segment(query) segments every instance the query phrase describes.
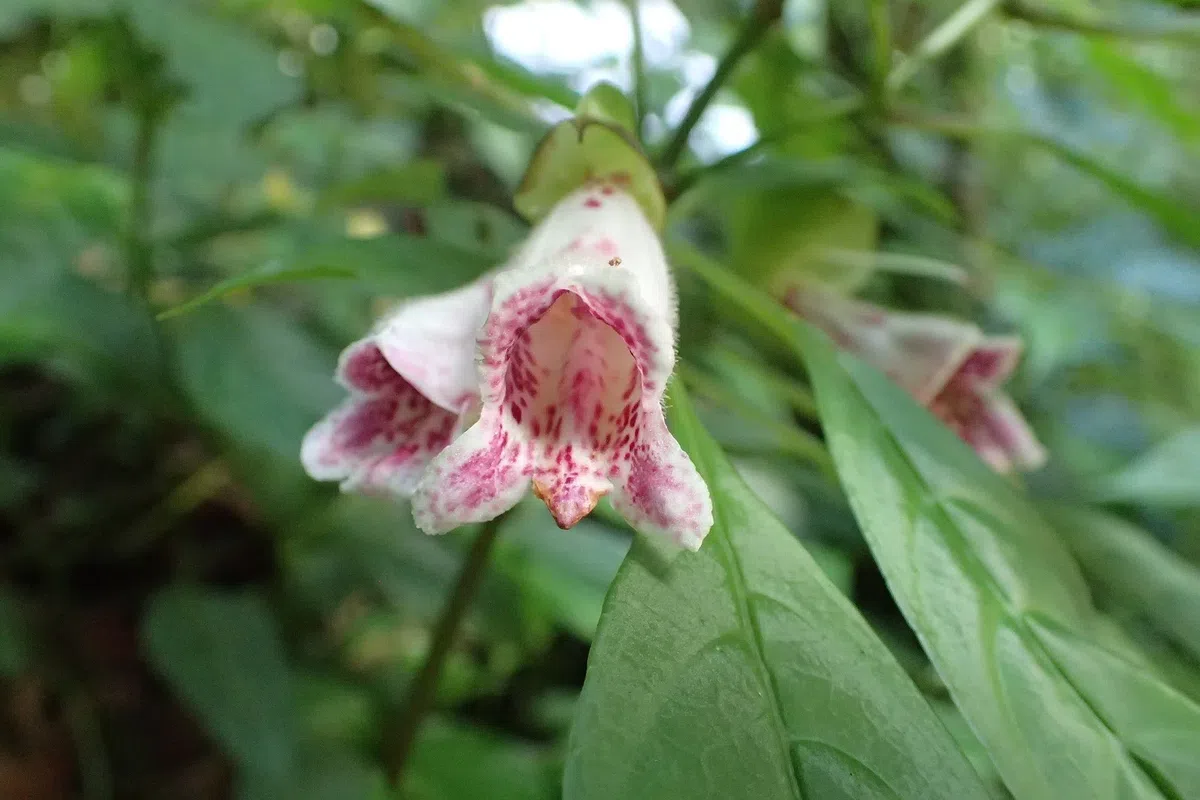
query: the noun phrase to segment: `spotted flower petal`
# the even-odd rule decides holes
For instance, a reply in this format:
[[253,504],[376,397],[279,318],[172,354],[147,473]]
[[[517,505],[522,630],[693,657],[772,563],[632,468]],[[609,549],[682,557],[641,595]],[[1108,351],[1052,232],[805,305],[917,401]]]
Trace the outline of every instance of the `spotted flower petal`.
[[482,280],[455,291],[408,302],[380,322],[373,334],[350,345],[341,355],[336,378],[351,392],[343,403],[309,431],[302,444],[301,460],[308,473],[317,480],[339,481],[343,490],[410,496],[431,459],[449,443],[462,426],[464,415],[473,409],[477,396],[474,362],[475,336],[487,313],[491,296],[490,280]]
[[848,297],[835,290],[816,284],[808,284],[788,291],[786,302],[796,312],[829,335],[836,345],[858,355],[886,374],[923,404],[929,404],[983,337],[977,326],[951,318],[922,314],[899,313]]
[[1002,472],[1037,469],[1044,464],[1048,455],[1011,399],[1000,390],[1015,368],[1020,358],[1021,342],[1013,337],[991,337],[983,340],[961,364],[930,404],[931,410],[979,453],[980,457],[996,470]]
[[926,406],[978,452],[981,458],[996,470],[1035,469],[1045,462],[1046,453],[1012,401],[1000,389],[1020,361],[1020,341],[1011,337],[986,337],[976,325],[954,319],[932,315],[895,312],[842,295],[827,287],[815,284],[792,288],[786,296],[787,305],[822,330],[841,348],[854,353],[879,369]]
[[433,460],[413,499],[416,523],[431,534],[494,517],[516,503],[532,487],[562,528],[568,528],[591,511],[600,497],[611,492],[614,507],[637,529],[662,533],[690,549],[697,549],[712,523],[711,503],[705,483],[667,429],[662,410],[663,393],[674,364],[675,295],[661,244],[634,199],[616,185],[586,187],[563,200],[531,235],[512,269],[497,276],[490,314],[478,340],[481,411],[478,421]]

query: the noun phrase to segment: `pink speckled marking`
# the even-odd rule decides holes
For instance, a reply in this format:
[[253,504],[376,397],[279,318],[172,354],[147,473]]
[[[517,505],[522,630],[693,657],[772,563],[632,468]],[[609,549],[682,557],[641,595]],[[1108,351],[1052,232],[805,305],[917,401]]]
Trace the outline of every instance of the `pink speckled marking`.
[[1014,469],[1036,469],[1045,462],[1047,454],[1015,405],[1002,391],[1001,387],[1014,370],[1020,355],[1020,341],[1010,337],[994,337],[982,341],[968,356],[929,405],[931,411],[966,442],[995,470],[1005,473]]
[[1011,337],[985,337],[975,325],[945,317],[895,312],[849,298],[825,288],[808,285],[789,289],[784,302],[827,333],[838,347],[853,352],[876,367],[925,405],[997,471],[1039,468],[1047,455],[1017,409],[1000,389],[1019,361],[1020,341]]
[[339,378],[352,390],[351,396],[309,432],[302,446],[302,460],[309,473],[319,479],[340,481],[346,490],[410,494],[427,462],[448,444],[456,428],[459,415],[435,405],[391,367],[371,339],[351,345],[342,361]]
[[675,292],[657,234],[619,179],[582,188],[560,202],[530,236],[517,266],[497,276],[491,310],[478,336],[478,357],[481,407],[479,419],[432,462],[413,499],[414,516],[420,528],[435,534],[465,523],[490,519],[515,504],[530,489],[543,500],[559,525],[567,529],[591,511],[600,497],[611,493],[614,505],[638,529],[663,533],[690,548],[697,548],[712,523],[708,491],[688,458],[667,431],[662,412],[662,394],[674,364]]

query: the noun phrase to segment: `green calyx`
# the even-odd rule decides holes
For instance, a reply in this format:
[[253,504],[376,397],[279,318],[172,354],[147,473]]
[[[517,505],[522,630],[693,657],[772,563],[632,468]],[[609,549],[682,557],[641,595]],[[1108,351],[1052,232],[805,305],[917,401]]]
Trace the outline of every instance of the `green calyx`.
[[633,195],[652,224],[660,230],[665,222],[666,202],[654,168],[643,152],[633,131],[635,115],[627,99],[615,86],[600,83],[581,98],[574,118],[558,124],[549,131],[538,145],[514,198],[515,209],[532,223],[541,220],[562,198],[589,182],[608,181],[622,186]]

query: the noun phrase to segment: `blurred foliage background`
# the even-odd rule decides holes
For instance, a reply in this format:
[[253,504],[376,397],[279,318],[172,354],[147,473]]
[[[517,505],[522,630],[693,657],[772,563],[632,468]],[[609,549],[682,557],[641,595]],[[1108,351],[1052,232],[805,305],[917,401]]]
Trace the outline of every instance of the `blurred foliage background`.
[[[388,794],[383,766],[388,735],[465,549],[463,536],[424,537],[402,505],[350,496],[307,479],[297,460],[302,433],[340,398],[331,377],[337,353],[396,298],[448,289],[500,263],[525,230],[510,201],[534,144],[599,79],[638,94],[648,149],[663,147],[753,10],[739,0],[641,0],[638,54],[628,5],[617,0],[529,0],[509,5],[471,0],[2,0],[0,29],[0,798],[383,798],[537,800],[559,796],[566,737],[605,593],[631,539],[617,519],[601,515],[564,534],[536,504],[507,518],[484,586],[442,677],[436,714],[422,730],[401,795]],[[752,279],[782,264],[877,267],[867,294],[897,307],[952,312],[1025,337],[1026,357],[1014,391],[1053,458],[1027,481],[1039,503],[1083,498],[1104,509],[1116,546],[1086,534],[1076,546],[1101,606],[1150,650],[1183,692],[1200,698],[1200,624],[1196,574],[1200,544],[1200,17],[1190,3],[953,0],[796,1],[722,86],[665,182],[673,227]],[[790,404],[769,354],[755,361],[740,319],[682,274],[681,362],[709,427],[754,486],[883,637],[986,774],[991,770],[890,598],[836,483],[813,455],[812,421]],[[1148,563],[1128,553],[1118,518],[1150,532]],[[930,279],[950,265],[966,272],[961,284]],[[162,320],[156,317],[197,297],[212,301]],[[1128,580],[1127,564],[1144,565],[1148,580]]]

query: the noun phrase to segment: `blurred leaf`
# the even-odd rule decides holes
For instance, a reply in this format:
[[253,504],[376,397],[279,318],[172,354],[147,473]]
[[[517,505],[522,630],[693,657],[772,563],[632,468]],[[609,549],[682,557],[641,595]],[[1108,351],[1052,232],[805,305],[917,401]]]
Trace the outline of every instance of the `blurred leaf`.
[[[988,750],[1011,791],[1021,798],[1154,798],[1186,796],[1195,789],[1195,773],[1180,760],[1180,750],[1200,728],[1200,710],[1164,683],[1132,652],[1109,652],[1074,562],[1024,498],[980,462],[966,445],[881,374],[848,356],[836,353],[824,338],[798,323],[795,337],[805,353],[829,443],[852,506],[892,592],[954,698]],[[1141,699],[1137,705],[1119,703],[1123,693]],[[1158,780],[1172,788],[1160,792]]]
[[269,264],[262,268],[250,273],[224,280],[202,293],[182,304],[158,314],[157,319],[161,321],[185,314],[212,301],[241,290],[281,283],[296,282],[335,278],[352,278],[356,276],[352,270],[329,267],[318,267],[287,269],[275,264]]
[[327,748],[334,745],[368,748],[377,745],[381,723],[381,710],[367,690],[360,686],[325,675],[305,672],[298,675],[296,681],[296,697],[299,717],[302,721],[304,738],[317,748]]
[[172,587],[153,597],[142,628],[142,646],[149,662],[247,772],[271,781],[285,781],[296,767],[295,739],[296,733],[291,678],[275,623],[267,606],[255,595],[222,593],[200,588]]
[[274,50],[244,28],[230,24],[192,8],[189,2],[164,3],[159,0],[116,0],[126,10],[137,32],[161,51],[173,76],[185,84],[188,90],[183,112],[195,125],[201,120],[210,120],[229,127],[241,127],[298,98],[301,90],[300,80],[281,73]]
[[365,284],[381,294],[402,297],[449,290],[477,277],[497,264],[500,257],[426,236],[392,233],[367,239],[331,236],[321,236],[309,241],[298,240],[295,257],[289,261],[289,269],[351,271]]
[[629,546],[628,538],[595,521],[585,519],[565,535],[540,505],[530,503],[521,507],[507,519],[493,559],[497,569],[510,577],[533,600],[544,606],[546,613],[583,640],[591,641],[600,617],[605,595]]
[[1191,653],[1200,664],[1200,570],[1164,546],[1147,533],[1112,515],[1083,509],[1054,508],[1050,517],[1077,556],[1089,578],[1128,607],[1135,609],[1153,621],[1157,628]]
[[1126,202],[1155,218],[1164,229],[1189,246],[1200,249],[1200,228],[1193,223],[1200,211],[1183,200],[1149,189],[1072,146],[1048,136],[1021,130],[1008,130],[975,124],[970,121],[951,118],[930,118],[919,115],[903,114],[894,120],[897,124],[932,131],[952,137],[968,139],[994,137],[1000,140],[1006,139],[1047,151],[1069,165],[1101,182]]
[[570,743],[564,788],[564,798],[822,798],[986,798],[976,776],[911,682],[847,600],[833,587],[799,543],[769,513],[703,430],[678,385],[669,407],[675,433],[708,483],[717,519],[700,552],[664,554],[654,542],[638,536],[607,597]]
[[326,206],[349,206],[385,203],[401,203],[411,205],[428,205],[444,198],[447,190],[445,168],[441,162],[429,159],[424,159],[386,169],[373,171],[359,178],[329,187],[322,195],[322,204]]
[[828,250],[873,252],[877,240],[879,220],[872,210],[837,193],[820,189],[795,187],[756,192],[731,205],[731,254],[742,273],[754,281],[768,284],[782,292],[805,280],[816,280],[853,290],[866,281],[871,273],[871,264],[832,263],[825,255]]
[[1195,108],[1188,109],[1181,103],[1182,87],[1175,85],[1122,51],[1112,43],[1098,40],[1090,40],[1087,45],[1087,52],[1091,61],[1100,71],[1116,94],[1147,111],[1167,126],[1182,140],[1193,145],[1200,143],[1200,115]]
[[316,344],[299,326],[277,313],[259,308],[236,309],[210,306],[164,326],[175,342],[180,382],[192,400],[199,415],[235,443],[264,449],[280,458],[294,462],[298,457],[300,441],[307,429],[336,404],[343,394],[333,381],[336,354]]
[[48,358],[68,356],[80,359],[95,369],[97,378],[118,388],[134,386],[145,392],[143,400],[161,400],[163,395],[162,364],[152,320],[146,311],[121,294],[69,273],[42,272],[17,268],[6,274],[0,286],[0,356],[37,355]]
[[388,800],[392,797],[381,769],[377,766],[354,758],[344,753],[330,752],[326,749],[314,751],[305,758],[297,776],[284,783],[268,780],[252,775],[241,775],[236,797],[240,800],[278,800],[285,797],[289,800]]
[[1106,501],[1141,503],[1159,506],[1200,506],[1200,428],[1192,428],[1175,434],[1113,474],[1100,478],[1092,488],[1093,496]]
[[24,604],[17,595],[5,587],[0,587],[0,677],[15,678],[32,666],[34,653]]
[[555,789],[556,777],[543,750],[528,744],[506,739],[475,729],[435,719],[423,725],[406,773],[406,798],[417,800],[552,800],[557,796]]

